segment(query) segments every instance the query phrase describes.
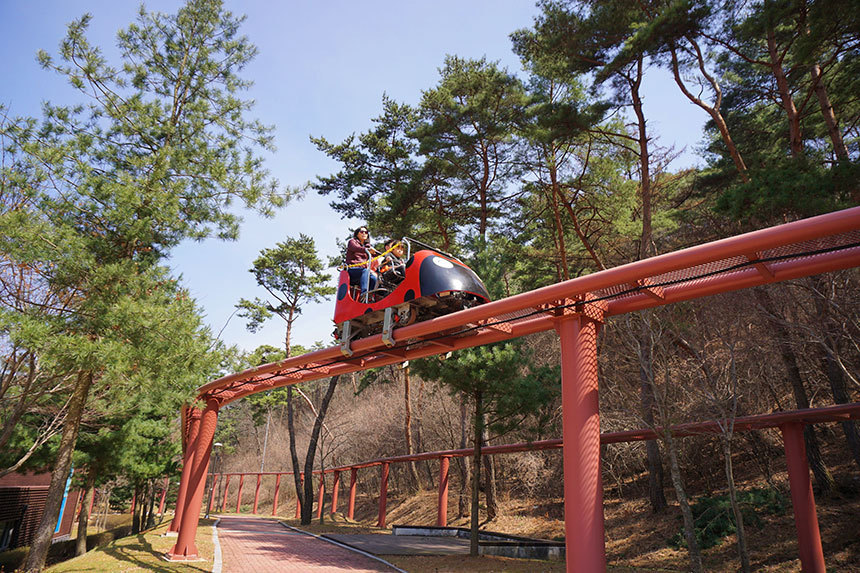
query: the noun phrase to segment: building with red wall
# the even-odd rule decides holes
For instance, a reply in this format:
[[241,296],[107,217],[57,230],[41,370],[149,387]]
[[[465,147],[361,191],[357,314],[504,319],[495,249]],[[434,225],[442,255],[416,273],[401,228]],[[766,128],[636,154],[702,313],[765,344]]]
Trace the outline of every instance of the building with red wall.
[[[12,473],[0,478],[0,551],[28,545],[35,534],[44,510],[51,478],[50,473]],[[79,491],[67,488],[59,520],[59,526],[53,535],[55,540],[69,538],[79,497]]]

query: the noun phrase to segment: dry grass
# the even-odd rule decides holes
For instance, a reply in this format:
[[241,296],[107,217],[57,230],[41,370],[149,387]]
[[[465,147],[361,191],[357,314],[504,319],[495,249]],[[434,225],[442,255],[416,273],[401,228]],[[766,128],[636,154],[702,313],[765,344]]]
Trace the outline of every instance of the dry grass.
[[385,559],[399,568],[410,573],[458,573],[464,571],[483,573],[520,573],[561,572],[565,571],[565,564],[560,562],[514,559],[499,557],[437,556],[385,556]]
[[[604,506],[607,562],[611,571],[654,571],[681,572],[688,569],[687,550],[670,547],[667,541],[681,530],[680,511],[675,503],[659,514],[652,513],[647,501],[640,499],[622,500],[607,497]],[[816,501],[826,563],[829,570],[853,573],[860,573],[860,528],[855,527],[860,511],[860,498],[856,495],[836,496]],[[753,570],[776,573],[798,571],[800,567],[793,514],[790,509],[781,515],[764,516],[761,528],[746,528]],[[559,499],[511,500],[502,503],[500,515],[491,522],[481,524],[483,529],[516,535],[546,539],[564,539],[563,500]],[[540,561],[498,560],[489,557],[466,561],[449,557],[393,557],[389,560],[406,571],[554,571],[556,564]],[[436,493],[424,491],[409,497],[389,495],[387,521],[391,524],[434,525],[436,517]],[[357,499],[356,516],[361,518],[358,523],[350,523],[337,513],[333,521],[328,514],[322,527],[315,519],[312,528],[298,526],[296,521],[289,522],[295,526],[318,533],[371,533],[379,529],[368,525],[376,522],[375,498]],[[707,572],[735,572],[739,566],[734,536],[729,536],[719,545],[704,551],[703,559]],[[448,521],[450,526],[469,527],[468,517],[456,518],[456,504],[451,500]],[[755,483],[743,483],[744,487],[763,486]]]

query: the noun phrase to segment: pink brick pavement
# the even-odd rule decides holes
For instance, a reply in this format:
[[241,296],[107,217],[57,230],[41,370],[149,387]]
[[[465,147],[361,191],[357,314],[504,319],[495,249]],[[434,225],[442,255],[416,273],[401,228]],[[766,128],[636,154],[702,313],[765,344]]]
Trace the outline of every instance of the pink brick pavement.
[[222,518],[218,525],[218,537],[221,548],[223,565],[222,573],[250,572],[254,573],[283,572],[289,571],[314,573],[359,572],[389,572],[394,571],[379,562],[344,548],[286,528],[275,521],[260,518],[227,516]]

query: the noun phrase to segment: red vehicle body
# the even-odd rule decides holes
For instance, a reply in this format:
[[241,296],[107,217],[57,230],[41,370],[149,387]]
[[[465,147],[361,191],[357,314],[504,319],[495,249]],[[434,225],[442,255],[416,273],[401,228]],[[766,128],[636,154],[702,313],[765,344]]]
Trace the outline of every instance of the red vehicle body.
[[378,288],[370,293],[368,302],[361,302],[357,285],[351,285],[348,271],[344,268],[340,273],[334,317],[336,327],[335,336],[343,341],[344,327],[348,324],[349,338],[357,338],[383,331],[386,309],[390,309],[392,326],[402,326],[421,320],[453,312],[488,302],[490,297],[480,278],[467,266],[452,256],[430,249],[424,249],[414,253],[406,262],[405,276],[400,283],[391,283],[381,280]]

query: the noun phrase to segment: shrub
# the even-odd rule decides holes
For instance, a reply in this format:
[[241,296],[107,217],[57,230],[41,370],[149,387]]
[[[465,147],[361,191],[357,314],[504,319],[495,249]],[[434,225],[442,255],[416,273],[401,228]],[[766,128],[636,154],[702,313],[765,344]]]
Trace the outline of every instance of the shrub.
[[[701,548],[706,549],[720,544],[725,537],[734,533],[737,529],[728,493],[723,495],[699,498],[691,507],[694,517],[696,538]],[[771,488],[757,488],[746,491],[738,491],[738,498],[745,526],[761,527],[762,523],[761,516],[780,514],[787,509],[787,499],[778,491]],[[687,547],[682,530],[670,539],[669,544],[676,548]]]

